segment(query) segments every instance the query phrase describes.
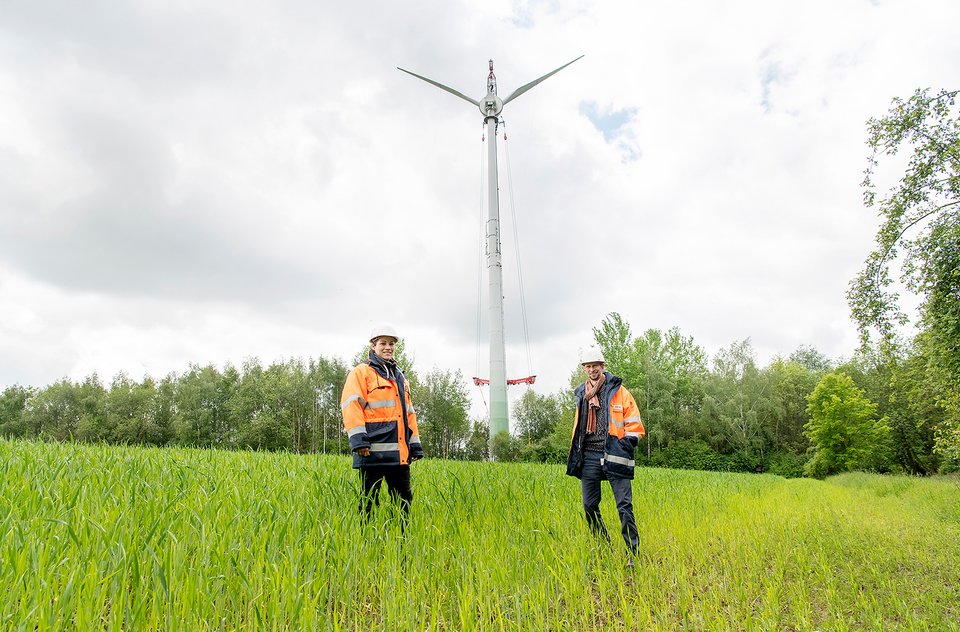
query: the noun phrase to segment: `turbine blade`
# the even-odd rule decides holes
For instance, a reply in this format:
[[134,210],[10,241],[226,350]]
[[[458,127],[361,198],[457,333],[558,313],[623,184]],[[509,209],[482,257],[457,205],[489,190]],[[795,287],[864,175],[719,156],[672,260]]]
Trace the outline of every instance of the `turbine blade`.
[[581,56],[546,74],[541,77],[530,82],[512,92],[508,97],[503,100],[503,104],[505,105],[514,99],[518,97],[536,85],[563,69],[582,58],[584,55]]
[[478,107],[480,106],[479,101],[468,97],[456,90],[433,80],[399,67],[397,69],[420,79],[431,84],[460,98],[465,100]]

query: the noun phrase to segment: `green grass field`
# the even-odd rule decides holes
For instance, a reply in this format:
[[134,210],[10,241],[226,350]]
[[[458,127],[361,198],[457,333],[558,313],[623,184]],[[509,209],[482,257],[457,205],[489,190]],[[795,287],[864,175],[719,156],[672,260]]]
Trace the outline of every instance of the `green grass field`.
[[346,457],[104,447],[0,441],[0,629],[5,630],[314,630],[621,630],[960,630],[960,480],[846,475],[824,481],[786,480],[775,476],[641,469],[633,485],[643,552],[636,570],[627,569],[616,513],[607,487],[602,508],[615,545],[601,545],[590,536],[582,517],[578,481],[565,476],[562,466],[425,461],[414,464],[414,510],[405,536],[389,506],[364,528],[355,512],[359,483]]

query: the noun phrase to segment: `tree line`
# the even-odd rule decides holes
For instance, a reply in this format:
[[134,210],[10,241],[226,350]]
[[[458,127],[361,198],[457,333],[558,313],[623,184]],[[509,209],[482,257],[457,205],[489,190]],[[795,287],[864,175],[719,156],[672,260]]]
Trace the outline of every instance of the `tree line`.
[[[595,341],[607,359],[607,370],[621,377],[636,399],[648,433],[636,454],[639,464],[690,469],[769,472],[790,476],[823,476],[852,468],[925,474],[958,469],[949,451],[938,450],[937,438],[949,418],[926,378],[927,359],[920,345],[894,362],[880,352],[862,353],[836,364],[812,347],[804,347],[759,367],[749,340],[735,342],[710,359],[701,346],[675,328],[665,331],[650,328],[635,337],[628,322],[613,312],[594,329]],[[265,366],[253,358],[236,367],[192,366],[185,373],[135,381],[122,372],[105,385],[95,374],[75,383],[66,378],[40,389],[15,385],[0,394],[0,432],[3,436],[162,446],[170,445],[230,449],[285,450],[301,453],[347,453],[349,444],[342,428],[339,399],[349,366],[339,359],[321,356],[306,361],[294,359]],[[512,408],[512,433],[490,439],[485,421],[469,417],[470,395],[462,373],[436,368],[420,374],[400,344],[396,356],[411,385],[423,443],[429,456],[452,459],[487,459],[562,462],[566,459],[573,422],[573,389],[585,379],[579,366],[571,367],[569,386],[549,395],[528,388]]]
[[95,373],[76,383],[65,378],[41,389],[16,385],[6,389],[0,397],[0,432],[6,436],[160,446],[173,445],[231,449],[291,450],[297,452],[340,452],[346,444],[340,429],[339,396],[348,369],[342,361],[320,357],[305,363],[299,360],[275,363],[265,369],[257,359],[248,360],[239,369],[229,364],[222,370],[212,366],[192,366],[183,374],[171,374],[159,380],[149,377],[137,382],[124,373],[117,374],[106,386]]

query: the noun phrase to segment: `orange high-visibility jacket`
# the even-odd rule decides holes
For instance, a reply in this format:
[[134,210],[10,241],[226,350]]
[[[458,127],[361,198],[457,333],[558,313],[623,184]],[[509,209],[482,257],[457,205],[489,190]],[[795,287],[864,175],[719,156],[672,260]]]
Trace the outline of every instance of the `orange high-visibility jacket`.
[[[416,414],[410,395],[409,385],[398,368],[392,380],[381,366],[365,363],[355,367],[348,376],[342,392],[341,407],[344,425],[354,456],[353,468],[377,465],[407,465],[414,459],[423,458],[423,452],[417,427]],[[360,457],[355,451],[365,447],[370,448],[370,456]]]
[[[603,469],[608,478],[633,479],[635,465],[634,454],[640,438],[645,436],[645,431],[635,399],[622,384],[622,379],[607,372],[601,405],[607,411],[608,429],[602,462]],[[580,477],[583,465],[585,407],[587,403],[584,396],[585,386],[582,384],[574,390],[576,404],[570,452],[568,456],[567,473],[572,476]]]

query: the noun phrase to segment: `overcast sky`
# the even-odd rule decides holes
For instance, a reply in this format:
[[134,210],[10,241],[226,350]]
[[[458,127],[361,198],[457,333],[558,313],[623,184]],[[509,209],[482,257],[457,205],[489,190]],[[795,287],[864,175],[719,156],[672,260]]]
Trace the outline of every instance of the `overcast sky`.
[[43,385],[96,372],[107,383],[120,370],[136,379],[257,357],[265,364],[294,357],[353,357],[377,320],[397,326],[421,372],[436,367],[476,375],[478,288],[482,297],[480,366],[487,365],[486,273],[479,279],[483,185],[482,116],[471,105],[395,69],[399,65],[480,99],[485,92],[488,59],[493,58],[501,96],[582,54],[584,58],[506,106],[500,153],[508,378],[528,374],[520,306],[515,243],[519,243],[532,364],[540,393],[564,387],[592,330],[610,311],[622,314],[636,332],[677,327],[711,353],[749,336],[761,364],[808,344],[834,359],[852,354],[857,342],[844,292],[871,248],[878,219],[863,206],[860,185],[867,158],[865,122],[917,88],[960,88],[960,4],[956,1],[531,2],[434,0],[397,3],[143,1],[46,2],[7,0],[0,4],[0,385]]

